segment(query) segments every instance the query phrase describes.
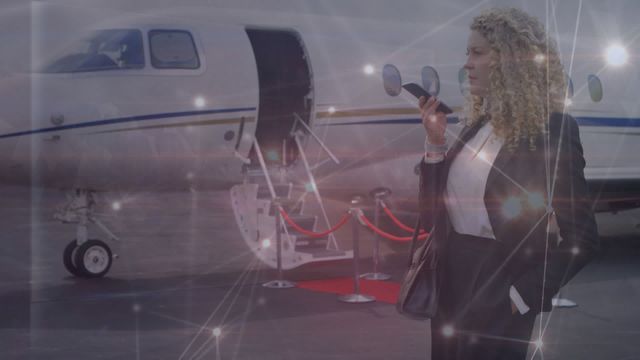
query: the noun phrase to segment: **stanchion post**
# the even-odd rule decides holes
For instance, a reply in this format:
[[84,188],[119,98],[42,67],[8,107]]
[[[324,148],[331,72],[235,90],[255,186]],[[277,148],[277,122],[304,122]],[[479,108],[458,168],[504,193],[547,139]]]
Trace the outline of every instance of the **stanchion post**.
[[352,207],[349,211],[352,217],[353,254],[354,268],[354,293],[345,295],[338,297],[339,301],[350,303],[366,303],[375,301],[375,297],[367,295],[360,294],[360,285],[359,262],[359,223],[358,217],[360,213],[360,209],[356,206],[361,203],[355,198],[352,202]]
[[277,273],[278,271],[277,279],[268,282],[263,284],[263,287],[280,289],[285,288],[291,288],[296,286],[295,282],[288,281],[283,279],[282,258],[282,225],[283,225],[281,213],[281,202],[279,198],[277,198],[272,201],[272,208],[275,215],[275,223],[276,247]]
[[[373,264],[373,272],[362,275],[363,279],[380,281],[383,280],[387,280],[391,278],[391,276],[387,274],[378,272],[379,263],[380,257],[380,237],[378,233],[374,232]],[[383,199],[390,193],[387,191],[381,190],[374,193],[373,194],[375,201],[374,225],[379,229],[379,221],[382,205]]]

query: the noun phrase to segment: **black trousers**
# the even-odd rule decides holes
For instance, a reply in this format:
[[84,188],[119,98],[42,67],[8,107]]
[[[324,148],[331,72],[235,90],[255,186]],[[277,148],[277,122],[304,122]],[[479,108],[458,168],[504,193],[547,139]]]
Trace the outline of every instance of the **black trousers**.
[[532,330],[536,316],[530,312],[522,315],[518,312],[512,315],[509,289],[513,282],[506,269],[502,265],[508,255],[504,249],[504,245],[495,240],[460,234],[453,232],[448,238],[439,260],[438,268],[441,279],[438,312],[435,318],[431,320],[432,360],[517,360],[526,358]]

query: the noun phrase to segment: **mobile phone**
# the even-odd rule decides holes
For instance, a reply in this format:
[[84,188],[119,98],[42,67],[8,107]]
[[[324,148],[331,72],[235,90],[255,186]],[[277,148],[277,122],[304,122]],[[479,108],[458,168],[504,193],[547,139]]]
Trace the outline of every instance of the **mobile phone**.
[[[432,95],[424,89],[419,85],[415,83],[409,83],[402,85],[402,87],[417,98],[419,99],[422,95],[428,100]],[[436,112],[443,112],[441,113],[449,114],[453,112],[444,102],[440,102],[439,106],[436,108]]]

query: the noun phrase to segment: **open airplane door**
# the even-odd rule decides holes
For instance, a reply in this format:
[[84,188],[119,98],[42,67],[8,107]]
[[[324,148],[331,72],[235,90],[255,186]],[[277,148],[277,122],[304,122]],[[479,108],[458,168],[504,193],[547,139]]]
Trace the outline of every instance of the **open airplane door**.
[[289,30],[248,28],[247,32],[254,52],[260,87],[258,118],[255,134],[255,141],[249,155],[250,165],[246,168],[244,184],[234,186],[231,190],[231,198],[236,220],[246,243],[256,256],[269,266],[289,269],[311,262],[344,259],[353,257],[352,251],[341,251],[333,237],[310,237],[283,223],[280,218],[280,210],[287,212],[291,219],[314,232],[319,218],[303,213],[305,197],[295,193],[292,183],[301,180],[290,178],[289,170],[295,166],[308,166],[303,153],[304,141],[309,132],[297,131],[311,126],[313,119],[313,89],[312,72],[302,39],[297,32]]
[[[265,156],[265,160],[267,164],[291,165],[297,158],[299,154],[292,133],[296,117],[308,125],[312,123],[313,93],[311,69],[302,40],[298,33],[290,30],[248,28],[246,32],[250,39],[256,61],[260,88],[258,118],[255,136]],[[255,148],[250,156],[255,160],[256,155]]]

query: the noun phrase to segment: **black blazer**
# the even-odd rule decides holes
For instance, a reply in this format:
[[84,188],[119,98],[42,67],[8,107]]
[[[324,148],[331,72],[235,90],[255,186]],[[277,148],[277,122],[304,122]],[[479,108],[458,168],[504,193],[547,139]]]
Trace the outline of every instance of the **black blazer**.
[[[551,310],[551,299],[599,250],[599,239],[584,174],[585,162],[577,124],[571,116],[554,113],[550,119],[547,135],[537,136],[535,150],[530,150],[528,141],[524,141],[512,152],[504,145],[498,154],[488,177],[484,197],[484,201],[496,239],[505,245],[505,269],[515,281],[507,286],[514,285],[527,305],[536,313]],[[433,240],[439,249],[446,250],[446,238],[451,230],[448,213],[443,202],[443,193],[451,164],[466,142],[476,134],[482,123],[478,122],[473,126],[464,128],[442,162],[430,165],[421,160],[420,168],[420,201],[421,221],[426,231],[432,232]],[[550,209],[554,210],[562,241],[558,242],[554,236],[547,236]],[[520,207],[520,211],[509,215],[504,209],[507,198],[512,207],[515,200]],[[550,206],[547,188],[547,173],[551,174],[549,184],[552,189]],[[545,253],[548,249],[546,260],[547,265],[545,270]],[[539,203],[544,198],[544,204]]]

